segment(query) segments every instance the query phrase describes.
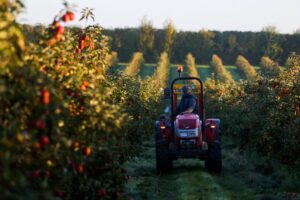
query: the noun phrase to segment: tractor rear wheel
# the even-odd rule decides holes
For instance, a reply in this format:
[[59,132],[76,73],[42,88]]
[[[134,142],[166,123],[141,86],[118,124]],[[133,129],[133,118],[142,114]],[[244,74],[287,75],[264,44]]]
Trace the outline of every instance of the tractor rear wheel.
[[169,155],[169,146],[168,142],[162,141],[156,141],[156,168],[158,173],[163,173],[168,172],[173,168],[173,164],[172,160]]
[[208,144],[208,151],[207,156],[205,160],[205,168],[210,172],[220,173],[222,170],[222,163],[221,150],[221,146],[220,142],[216,141]]

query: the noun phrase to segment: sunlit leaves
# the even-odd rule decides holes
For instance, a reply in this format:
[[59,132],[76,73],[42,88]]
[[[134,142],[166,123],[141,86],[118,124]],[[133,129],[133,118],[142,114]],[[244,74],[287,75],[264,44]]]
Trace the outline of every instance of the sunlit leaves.
[[200,78],[196,67],[195,59],[191,53],[188,53],[186,57],[186,60],[185,60],[187,68],[188,68],[189,72],[189,76],[193,77],[197,77]]
[[212,57],[211,63],[210,64],[212,67],[214,71],[216,77],[219,81],[224,82],[229,82],[233,83],[234,81],[230,72],[226,70],[221,59],[221,58],[214,54]]

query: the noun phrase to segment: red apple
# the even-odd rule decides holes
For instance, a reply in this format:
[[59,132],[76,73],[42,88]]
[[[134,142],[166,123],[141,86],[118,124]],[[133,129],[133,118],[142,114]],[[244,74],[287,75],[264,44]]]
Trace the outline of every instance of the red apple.
[[78,174],[83,174],[84,172],[84,165],[81,163],[75,165],[75,169]]
[[121,193],[119,192],[115,192],[115,198],[118,199],[121,197]]
[[75,18],[75,16],[73,12],[68,11],[67,14],[69,17],[70,21],[73,21]]
[[57,197],[59,197],[63,199],[66,198],[66,192],[64,191],[58,190],[60,191],[55,191],[54,195]]
[[33,171],[32,171],[30,175],[32,179],[37,179],[39,176],[39,170],[35,170]]
[[64,32],[64,27],[60,26],[56,27],[56,33],[59,34],[63,34]]
[[39,170],[39,177],[42,178],[49,178],[50,176],[50,175],[49,171],[45,170],[41,170],[40,172]]
[[41,92],[41,102],[46,105],[48,105],[50,102],[50,93],[48,89],[48,87],[47,89],[46,87],[42,89]]
[[83,149],[83,153],[87,156],[89,156],[91,153],[91,148],[90,147],[86,147]]
[[55,21],[57,20],[53,21],[53,26],[55,27],[59,27],[60,25],[59,21]]
[[48,43],[49,46],[51,46],[55,44],[56,43],[56,39],[55,38],[51,38]]
[[56,33],[55,38],[57,41],[61,39],[62,35],[63,34],[57,34]]
[[45,129],[46,125],[44,121],[45,120],[37,120],[35,125],[37,129]]
[[63,15],[61,19],[62,19],[62,21],[66,22],[70,21],[70,17],[68,13],[67,13]]
[[39,142],[41,146],[45,146],[45,145],[49,144],[49,138],[46,136],[42,136],[39,138]]
[[108,196],[107,195],[107,190],[104,188],[100,188],[99,190],[98,188],[97,194],[102,197]]

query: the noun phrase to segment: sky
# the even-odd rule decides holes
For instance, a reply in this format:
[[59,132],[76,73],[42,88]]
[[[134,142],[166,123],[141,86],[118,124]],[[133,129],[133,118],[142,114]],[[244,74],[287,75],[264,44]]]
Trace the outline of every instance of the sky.
[[[293,33],[300,28],[300,0],[68,0],[69,3],[77,5],[76,10],[77,22],[72,22],[71,25],[83,26],[78,21],[82,9],[86,7],[93,8],[96,16],[95,22],[105,28],[114,28],[135,27],[139,26],[143,17],[147,16],[147,20],[151,20],[155,28],[162,28],[166,20],[171,20],[174,24],[177,30],[190,31],[198,31],[201,29],[224,31],[260,31],[263,27],[270,26],[275,26],[280,33]],[[54,16],[63,8],[62,4],[63,0],[23,0],[26,7],[24,12],[19,18],[20,23],[35,24],[48,24],[52,22]]]

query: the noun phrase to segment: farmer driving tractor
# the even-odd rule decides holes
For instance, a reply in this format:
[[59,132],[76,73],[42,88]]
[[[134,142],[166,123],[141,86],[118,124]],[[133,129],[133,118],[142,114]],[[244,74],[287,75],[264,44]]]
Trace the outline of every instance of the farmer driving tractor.
[[179,105],[178,105],[174,114],[176,116],[180,114],[194,113],[197,114],[196,98],[192,95],[192,87],[188,85],[182,87],[183,95]]
[[[161,117],[160,120],[155,122],[156,163],[156,168],[158,173],[171,171],[173,164],[173,160],[176,160],[180,158],[197,158],[205,161],[205,167],[208,171],[220,173],[221,172],[222,166],[221,145],[220,128],[220,119],[216,118],[211,118],[205,119],[204,114],[203,89],[203,82],[197,77],[181,77],[182,68],[179,64],[178,69],[179,76],[172,81],[170,88],[165,88],[164,92],[164,96],[171,100],[170,102],[171,110],[170,123],[166,122],[166,117]],[[182,96],[180,103],[176,101],[181,94]]]

